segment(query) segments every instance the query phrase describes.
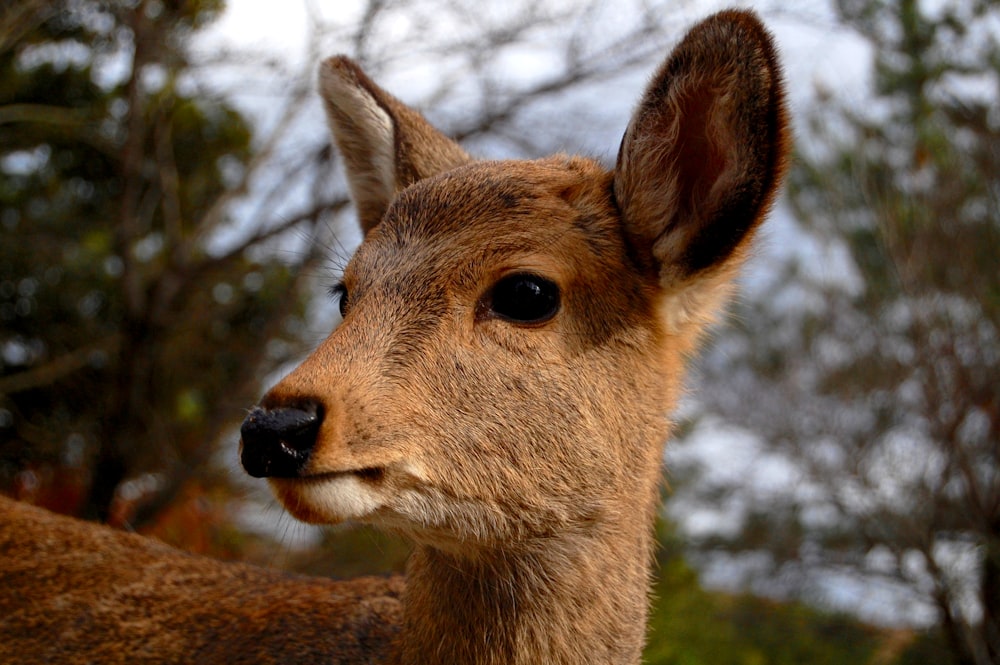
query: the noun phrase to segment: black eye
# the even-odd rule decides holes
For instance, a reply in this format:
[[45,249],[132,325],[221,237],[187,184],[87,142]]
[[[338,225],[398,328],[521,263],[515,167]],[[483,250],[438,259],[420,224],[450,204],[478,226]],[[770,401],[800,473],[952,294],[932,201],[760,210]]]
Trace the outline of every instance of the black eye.
[[347,309],[348,297],[346,286],[341,282],[330,288],[330,294],[338,300],[339,311],[342,318],[344,317]]
[[554,282],[534,274],[520,273],[504,277],[495,284],[491,292],[489,302],[489,310],[500,318],[516,323],[542,323],[552,318],[559,309],[559,288]]

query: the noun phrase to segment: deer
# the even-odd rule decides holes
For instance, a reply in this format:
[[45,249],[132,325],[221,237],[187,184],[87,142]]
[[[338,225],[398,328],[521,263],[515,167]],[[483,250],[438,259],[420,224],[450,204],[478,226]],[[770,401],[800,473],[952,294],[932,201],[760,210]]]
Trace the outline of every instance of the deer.
[[586,157],[560,155],[534,160],[476,160],[411,108],[378,86],[347,56],[331,57],[319,66],[319,88],[364,236],[335,289],[343,319],[324,341],[250,410],[241,428],[240,459],[249,475],[266,479],[278,500],[295,518],[314,524],[363,523],[405,536],[415,544],[404,575],[340,581],[310,578],[185,554],[148,539],[55,515],[7,499],[0,502],[0,656],[4,663],[569,663],[636,664],[642,659],[654,556],[653,522],[660,506],[663,454],[687,365],[709,326],[718,319],[784,175],[789,138],[781,70],[772,37],[753,12],[727,9],[693,26],[658,69],[636,107],[611,168]]

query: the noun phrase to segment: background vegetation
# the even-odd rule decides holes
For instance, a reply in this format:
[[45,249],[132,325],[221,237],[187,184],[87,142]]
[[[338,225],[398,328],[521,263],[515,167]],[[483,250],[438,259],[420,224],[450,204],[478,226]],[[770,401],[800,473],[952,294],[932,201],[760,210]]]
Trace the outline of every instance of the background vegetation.
[[[309,549],[292,546],[298,530],[285,520],[283,533],[250,528],[243,505],[252,493],[235,470],[235,429],[266,381],[322,337],[336,319],[320,294],[351,245],[351,211],[310,88],[318,54],[346,50],[475,153],[521,157],[614,144],[620,123],[606,107],[629,80],[641,80],[689,22],[710,9],[692,5],[514,2],[499,8],[461,0],[360,1],[331,18],[312,5],[302,71],[265,55],[227,50],[206,39],[224,8],[219,0],[21,0],[0,2],[0,491],[64,512],[148,532],[190,550],[334,576],[401,568],[407,546],[370,531],[324,532]],[[838,0],[829,9],[831,27],[870,43],[872,88],[861,105],[820,89],[813,107],[799,110],[799,148],[782,214],[788,226],[699,369],[701,388],[674,449],[648,658],[650,663],[998,663],[1000,654],[1000,194],[1000,11],[991,1],[969,0],[936,6],[910,0]],[[719,458],[698,443],[725,436],[748,451],[747,472],[720,473]],[[715,515],[714,528],[693,529],[685,518],[696,511]],[[719,578],[727,575],[729,592],[706,591],[698,580]],[[545,65],[511,73],[528,56]]]

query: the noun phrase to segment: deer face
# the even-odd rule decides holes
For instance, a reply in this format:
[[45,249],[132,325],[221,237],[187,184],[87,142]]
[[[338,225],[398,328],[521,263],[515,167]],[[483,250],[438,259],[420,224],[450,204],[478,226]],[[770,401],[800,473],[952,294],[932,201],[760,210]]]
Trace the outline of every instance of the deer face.
[[633,267],[611,192],[611,175],[589,161],[557,158],[538,162],[472,164],[423,180],[401,192],[345,269],[341,288],[345,320],[320,348],[261,402],[265,410],[291,406],[316,417],[314,439],[298,448],[291,462],[281,462],[281,448],[264,455],[272,465],[289,465],[271,485],[292,513],[307,521],[330,522],[348,519],[378,523],[442,545],[452,542],[515,542],[593,522],[648,482],[646,470],[658,464],[658,444],[665,434],[668,394],[659,350],[663,333],[655,312],[656,276]]

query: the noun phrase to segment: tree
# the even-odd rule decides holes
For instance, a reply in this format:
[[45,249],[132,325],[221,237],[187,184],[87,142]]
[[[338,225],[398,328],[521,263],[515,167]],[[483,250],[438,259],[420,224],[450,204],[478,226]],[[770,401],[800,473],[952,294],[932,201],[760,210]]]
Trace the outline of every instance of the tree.
[[1000,663],[1000,381],[1000,274],[996,264],[1000,237],[1000,128],[995,74],[1000,66],[1000,38],[986,26],[1000,18],[996,3],[972,0],[930,8],[913,0],[837,0],[839,19],[872,42],[874,97],[859,110],[827,96],[812,117],[807,140],[791,173],[788,202],[804,233],[834,262],[793,259],[782,274],[752,294],[737,313],[737,329],[723,335],[703,370],[714,390],[705,393],[704,413],[755,434],[745,440],[759,448],[752,464],[770,469],[769,487],[689,481],[690,492],[719,505],[737,506],[740,519],[730,532],[707,535],[698,543],[702,558],[749,562],[759,588],[773,592],[813,588],[857,604],[866,585],[885,583],[912,608],[926,608],[944,633],[956,664]]
[[[283,220],[267,219],[240,231],[238,239],[222,245],[217,238],[235,225],[230,201],[244,191],[261,157],[253,156],[248,122],[222,99],[197,95],[187,74],[186,40],[221,11],[220,1],[174,3],[32,2],[7,4],[0,27],[0,207],[0,362],[0,485],[9,491],[43,494],[58,509],[105,520],[144,478],[151,498],[128,518],[140,524],[157,513],[215,452],[212,443],[239,420],[242,409],[256,397],[258,379],[300,347],[293,327],[305,314],[307,269],[318,262],[320,244],[288,259],[258,249],[289,228],[315,238],[324,212],[344,206],[344,198],[307,200],[301,212]],[[321,168],[324,155],[309,156]],[[316,179],[329,170],[314,168]]]

